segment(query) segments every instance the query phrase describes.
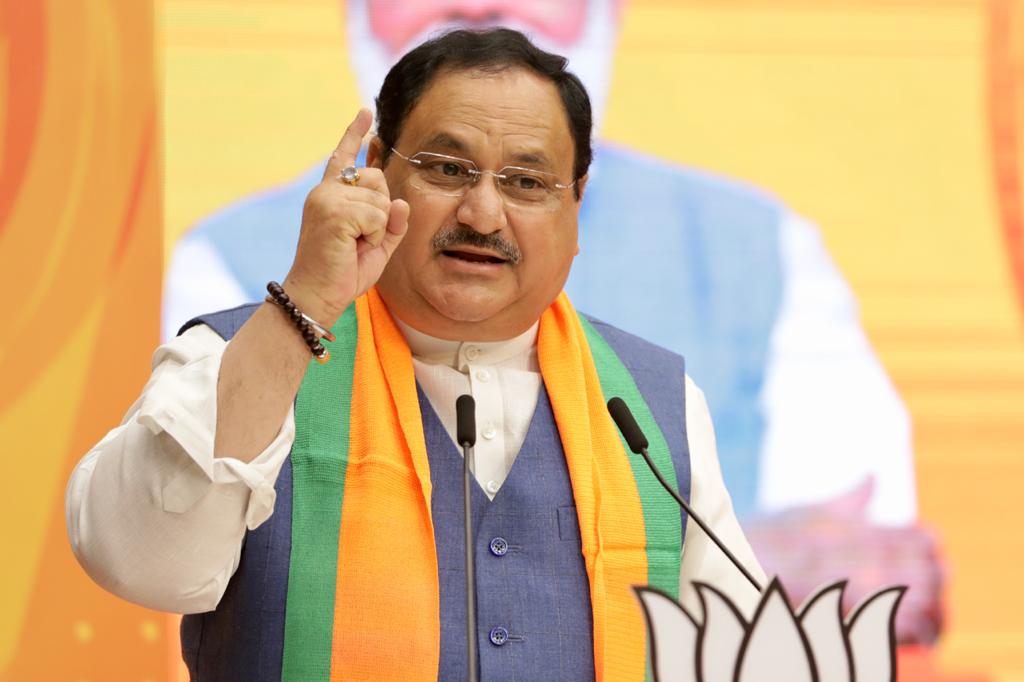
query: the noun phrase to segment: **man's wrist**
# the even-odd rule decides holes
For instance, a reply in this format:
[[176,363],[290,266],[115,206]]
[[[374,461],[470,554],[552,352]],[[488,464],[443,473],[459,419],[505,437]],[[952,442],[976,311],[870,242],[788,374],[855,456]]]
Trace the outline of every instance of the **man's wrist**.
[[313,320],[317,325],[326,329],[331,329],[337,320],[348,306],[348,304],[341,307],[332,304],[319,294],[316,288],[308,285],[301,279],[289,274],[282,284],[283,289],[290,299],[301,312]]

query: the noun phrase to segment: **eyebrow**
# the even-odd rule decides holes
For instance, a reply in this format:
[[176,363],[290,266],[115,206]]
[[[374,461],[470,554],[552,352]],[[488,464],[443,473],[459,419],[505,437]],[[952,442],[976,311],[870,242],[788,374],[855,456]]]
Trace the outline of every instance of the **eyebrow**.
[[[424,149],[441,149],[458,153],[463,155],[468,154],[468,146],[461,140],[448,132],[438,132],[424,144]],[[530,164],[543,167],[551,170],[554,165],[545,152],[539,149],[535,150],[518,152],[511,157],[512,165],[523,164]]]
[[460,140],[448,133],[441,132],[437,134],[424,145],[427,148],[440,148],[458,152],[465,153],[467,148],[465,144]]
[[543,151],[520,152],[513,155],[512,160],[517,163],[538,165],[550,168],[554,165]]

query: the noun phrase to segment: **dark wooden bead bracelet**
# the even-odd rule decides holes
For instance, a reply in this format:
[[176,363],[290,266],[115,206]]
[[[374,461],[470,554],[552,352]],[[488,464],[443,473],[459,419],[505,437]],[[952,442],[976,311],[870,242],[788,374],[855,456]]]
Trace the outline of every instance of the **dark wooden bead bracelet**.
[[320,338],[317,334],[329,341],[334,341],[335,337],[330,331],[300,311],[290,299],[280,284],[274,280],[267,283],[268,295],[265,300],[280,307],[293,322],[312,354],[320,364],[325,364],[330,358],[329,352],[320,342]]

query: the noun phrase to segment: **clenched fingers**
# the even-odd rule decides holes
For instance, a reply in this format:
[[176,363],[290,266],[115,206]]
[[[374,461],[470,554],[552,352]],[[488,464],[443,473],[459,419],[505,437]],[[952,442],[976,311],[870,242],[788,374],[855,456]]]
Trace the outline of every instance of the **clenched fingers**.
[[374,189],[359,187],[346,188],[346,192],[336,195],[332,194],[331,199],[335,198],[348,204],[367,204],[388,212],[391,202],[391,200],[387,193],[381,192]]
[[358,168],[359,180],[353,184],[346,183],[334,177],[325,179],[323,183],[330,183],[345,190],[354,189],[366,189],[376,191],[390,198],[390,192],[382,169],[372,167]]
[[390,211],[366,204],[353,207],[351,214],[354,222],[358,227],[357,240],[362,240],[373,246],[377,246],[383,241],[388,224]]

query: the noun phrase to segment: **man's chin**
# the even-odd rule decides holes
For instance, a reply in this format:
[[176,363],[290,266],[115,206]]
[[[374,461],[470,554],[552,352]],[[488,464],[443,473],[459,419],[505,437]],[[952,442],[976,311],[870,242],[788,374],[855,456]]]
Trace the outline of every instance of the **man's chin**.
[[456,323],[484,323],[501,315],[506,309],[510,303],[508,299],[489,290],[473,291],[479,287],[465,286],[438,292],[439,295],[428,297],[428,301],[441,316]]

